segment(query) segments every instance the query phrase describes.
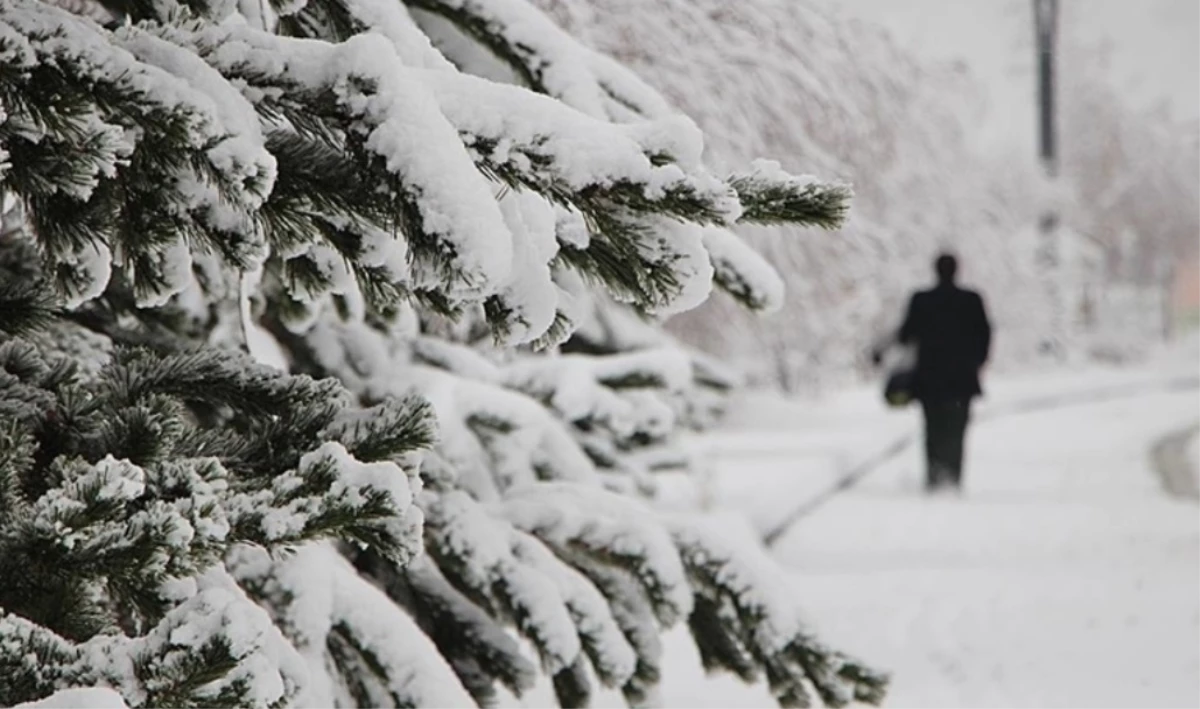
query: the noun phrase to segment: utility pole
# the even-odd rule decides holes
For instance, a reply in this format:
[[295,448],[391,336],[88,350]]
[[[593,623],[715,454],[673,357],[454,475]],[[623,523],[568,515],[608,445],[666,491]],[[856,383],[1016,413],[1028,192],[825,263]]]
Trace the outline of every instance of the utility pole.
[[1054,354],[1061,354],[1062,341],[1067,323],[1062,310],[1060,279],[1062,275],[1058,239],[1059,216],[1055,204],[1055,183],[1059,169],[1055,106],[1055,51],[1059,11],[1059,0],[1033,0],[1037,57],[1039,158],[1046,180],[1048,192],[1039,217],[1037,264],[1043,284],[1048,306],[1051,310],[1047,325],[1050,331],[1045,342],[1045,349]]
[[1033,0],[1036,31],[1038,66],[1039,126],[1039,154],[1044,171],[1049,178],[1056,178],[1058,169],[1055,116],[1055,51],[1058,17],[1058,0]]

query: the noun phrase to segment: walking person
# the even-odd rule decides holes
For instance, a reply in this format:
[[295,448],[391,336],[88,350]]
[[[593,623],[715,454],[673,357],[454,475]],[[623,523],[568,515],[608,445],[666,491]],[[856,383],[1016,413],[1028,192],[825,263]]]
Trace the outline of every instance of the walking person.
[[[961,490],[965,434],[969,420],[972,399],[982,394],[979,374],[988,357],[991,343],[991,329],[982,298],[977,292],[959,287],[956,282],[958,263],[953,255],[941,254],[934,263],[937,280],[936,286],[913,294],[903,323],[895,338],[899,343],[915,346],[916,360],[912,378],[912,396],[921,403],[925,426],[925,450],[927,462],[926,489],[931,492],[947,487]],[[883,354],[877,348],[872,358],[878,363]]]

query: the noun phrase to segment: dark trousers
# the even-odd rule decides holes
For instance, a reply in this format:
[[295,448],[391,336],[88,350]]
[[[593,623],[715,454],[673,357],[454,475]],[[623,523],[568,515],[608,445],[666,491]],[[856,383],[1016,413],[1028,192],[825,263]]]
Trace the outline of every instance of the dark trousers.
[[933,489],[948,485],[961,487],[965,432],[969,419],[970,399],[945,400],[921,401],[925,422],[925,447],[927,462],[926,488]]

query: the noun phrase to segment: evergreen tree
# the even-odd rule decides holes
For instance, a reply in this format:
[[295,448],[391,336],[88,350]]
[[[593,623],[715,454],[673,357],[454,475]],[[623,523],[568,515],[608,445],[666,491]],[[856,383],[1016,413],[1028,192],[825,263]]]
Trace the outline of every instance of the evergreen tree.
[[[687,463],[673,447],[680,429],[705,425],[731,379],[700,355],[682,350],[642,321],[695,306],[716,283],[753,309],[779,301],[779,278],[727,228],[744,223],[837,225],[849,199],[845,186],[789,175],[770,162],[721,179],[705,168],[696,127],[616,63],[575,43],[523,0],[124,1],[63,9],[39,0],[0,0],[0,188],[5,199],[0,274],[0,704],[11,705],[85,687],[111,687],[127,706],[452,706],[491,703],[499,685],[519,696],[546,672],[562,706],[585,705],[595,683],[620,689],[634,706],[651,702],[662,668],[661,629],[685,621],[708,668],[768,682],[782,706],[881,700],[884,677],[812,638],[772,561],[693,518],[657,513],[647,501],[656,468]],[[536,664],[522,653],[518,637],[534,648]]]

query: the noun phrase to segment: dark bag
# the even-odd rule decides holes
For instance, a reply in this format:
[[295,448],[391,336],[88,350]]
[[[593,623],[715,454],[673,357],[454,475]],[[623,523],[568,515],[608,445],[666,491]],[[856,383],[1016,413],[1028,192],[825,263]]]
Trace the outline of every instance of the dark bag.
[[884,392],[884,399],[889,406],[899,408],[906,406],[915,398],[914,384],[915,380],[915,370],[903,366],[892,371],[886,380]]

